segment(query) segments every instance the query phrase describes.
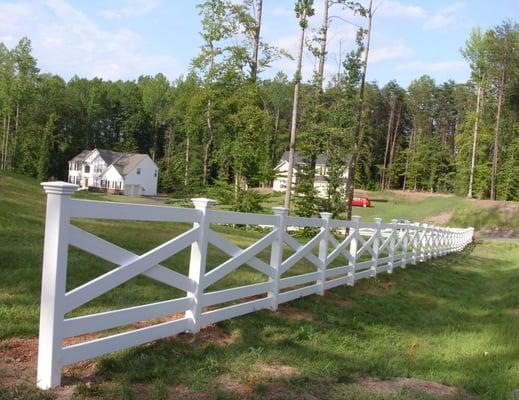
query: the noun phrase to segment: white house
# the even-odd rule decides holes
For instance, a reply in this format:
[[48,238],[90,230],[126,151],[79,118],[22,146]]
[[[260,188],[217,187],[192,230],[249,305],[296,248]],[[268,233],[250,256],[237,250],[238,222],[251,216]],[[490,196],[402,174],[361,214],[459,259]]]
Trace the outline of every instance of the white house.
[[[325,198],[328,196],[328,170],[326,156],[322,154],[319,154],[316,159],[315,169],[314,188],[316,189],[318,197]],[[289,153],[287,150],[282,156],[278,164],[275,169],[276,173],[276,178],[273,182],[273,191],[282,192],[286,192],[287,183],[288,165]],[[299,170],[306,162],[303,157],[296,153],[294,154],[294,164],[292,180],[292,188],[294,188],[296,184]],[[350,155],[345,157],[345,167],[342,179],[343,179],[343,186],[345,185],[348,176]]]
[[158,167],[148,155],[142,154],[123,153],[100,149],[95,149],[83,151],[69,161],[69,182],[77,184],[84,189],[91,187],[112,192],[116,192],[131,195],[143,195],[152,196],[157,194],[157,189]]

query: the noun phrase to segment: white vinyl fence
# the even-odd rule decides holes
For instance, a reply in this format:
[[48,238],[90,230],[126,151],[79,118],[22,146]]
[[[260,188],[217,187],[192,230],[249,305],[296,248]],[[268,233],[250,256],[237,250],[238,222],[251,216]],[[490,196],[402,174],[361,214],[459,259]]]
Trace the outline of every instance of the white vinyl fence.
[[[278,304],[312,294],[324,294],[325,290],[341,285],[353,286],[355,281],[410,264],[461,250],[472,240],[473,228],[461,229],[436,227],[431,225],[393,221],[384,224],[379,218],[372,223],[362,222],[358,216],[349,221],[331,219],[331,213],[322,213],[320,218],[303,218],[288,216],[286,208],[274,207],[274,216],[212,210],[214,201],[201,198],[193,199],[194,209],[147,205],[80,200],[70,198],[78,186],[63,182],[41,183],[47,195],[37,379],[37,385],[44,389],[59,386],[63,366],[187,331],[196,332],[206,325],[263,309],[277,310]],[[70,218],[193,223],[191,229],[145,253],[138,255],[72,225]],[[184,297],[128,308],[65,319],[65,314],[141,274],[185,292]],[[118,265],[118,267],[70,291],[66,292],[68,245],[75,247]],[[217,224],[242,224],[268,226],[263,237],[245,249],[240,248],[211,228]],[[216,291],[206,289],[245,263],[265,276],[265,282]],[[64,339],[115,328],[176,313],[184,313],[182,318],[85,341],[64,347]],[[190,246],[189,272],[188,277],[160,264],[164,260]],[[206,272],[208,243],[230,256],[229,260]],[[304,259],[316,268],[313,272],[290,276],[282,275]],[[302,243],[291,235],[295,228],[317,227],[315,236]],[[268,250],[270,262],[262,261],[257,255]],[[336,235],[341,231],[349,235]]]

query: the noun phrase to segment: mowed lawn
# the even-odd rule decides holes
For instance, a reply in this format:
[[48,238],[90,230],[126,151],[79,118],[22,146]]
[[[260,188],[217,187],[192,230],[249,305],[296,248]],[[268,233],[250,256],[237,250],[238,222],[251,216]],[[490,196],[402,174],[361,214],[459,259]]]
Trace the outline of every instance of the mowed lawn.
[[[354,288],[342,287],[328,291],[324,297],[312,296],[284,304],[277,313],[265,310],[211,326],[195,336],[187,334],[116,353],[65,371],[64,382],[70,395],[79,398],[161,399],[168,398],[240,399],[413,399],[458,398],[507,399],[519,385],[519,245],[482,242],[469,247],[462,253],[434,260],[357,283]],[[13,175],[0,175],[0,354],[7,354],[14,341],[32,340],[37,337],[45,199],[42,190],[34,180]],[[79,226],[134,251],[141,253],[188,229],[189,224],[181,224],[98,221],[73,221]],[[179,292],[140,276],[78,310],[75,314],[123,307],[181,296]],[[71,248],[67,284],[71,288],[105,272],[114,266]],[[9,376],[8,364],[2,361],[0,371],[0,399],[23,398],[51,398],[64,392],[40,393],[24,381],[33,379],[33,371],[21,373],[18,387],[4,377]],[[260,281],[264,278],[247,268],[241,268],[214,287],[225,287]],[[260,237],[261,233],[218,227],[218,231],[242,247]],[[165,262],[172,268],[186,273],[188,250]],[[210,249],[209,269],[227,258],[215,249]],[[301,264],[299,271],[309,267]],[[10,367],[16,369],[17,359]]]

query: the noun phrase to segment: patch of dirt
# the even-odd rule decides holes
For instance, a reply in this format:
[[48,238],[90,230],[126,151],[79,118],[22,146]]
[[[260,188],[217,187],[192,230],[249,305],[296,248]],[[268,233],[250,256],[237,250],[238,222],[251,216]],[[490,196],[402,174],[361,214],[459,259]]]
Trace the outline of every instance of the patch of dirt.
[[436,382],[412,378],[398,378],[391,380],[381,380],[373,377],[363,376],[358,381],[356,385],[360,390],[382,395],[391,395],[396,393],[400,390],[405,389],[421,392],[434,397],[452,397],[460,394],[460,391],[456,388]]
[[392,287],[396,285],[396,283],[395,281],[387,280],[389,281],[385,281],[381,282],[382,287],[385,289],[391,288]]
[[351,300],[345,299],[339,299],[335,301],[335,304],[341,307],[350,308],[354,306],[354,304]]
[[398,190],[390,190],[390,192],[399,196],[404,197],[411,200],[423,200],[432,197],[453,197],[453,195],[451,194],[440,193],[428,192],[404,191]]
[[253,393],[253,389],[251,385],[245,383],[241,383],[238,379],[234,377],[230,374],[224,374],[217,378],[216,384],[216,388],[225,392],[234,394],[238,394],[242,397],[249,396]]
[[38,341],[34,338],[27,339],[23,338],[10,338],[0,342],[0,385],[11,388],[23,382],[34,383],[36,376],[36,371],[37,351]]
[[315,320],[312,314],[308,312],[297,309],[297,308],[286,305],[280,305],[278,309],[278,312],[289,319],[300,321],[304,321],[315,322]]
[[291,366],[285,365],[268,364],[256,363],[253,367],[253,375],[259,375],[263,377],[267,377],[277,379],[283,379],[290,378],[296,376],[300,374],[300,370],[297,368]]
[[237,341],[238,336],[229,333],[222,328],[215,324],[211,324],[206,327],[202,328],[197,334],[187,333],[181,333],[173,338],[177,340],[188,343],[192,343],[196,341],[196,340],[208,343],[212,343],[223,347],[231,345]]
[[434,225],[438,226],[439,225],[447,225],[453,213],[453,209],[439,214],[437,215],[430,216],[425,219],[424,220],[425,223]]

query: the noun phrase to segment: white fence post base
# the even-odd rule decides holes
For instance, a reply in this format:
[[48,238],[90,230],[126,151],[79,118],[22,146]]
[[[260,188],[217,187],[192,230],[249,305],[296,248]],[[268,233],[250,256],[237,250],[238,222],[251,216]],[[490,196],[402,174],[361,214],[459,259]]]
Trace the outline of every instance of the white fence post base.
[[201,212],[200,222],[193,224],[193,227],[199,227],[199,235],[197,240],[192,243],[191,250],[189,268],[189,277],[194,283],[194,290],[187,293],[191,299],[192,305],[190,309],[186,311],[186,317],[191,318],[192,324],[191,332],[196,333],[201,329],[202,300],[204,291],[204,280],[206,265],[209,226],[208,217],[209,210],[217,203],[213,200],[205,198],[194,198],[192,201],[196,209]]
[[351,257],[351,269],[348,275],[348,279],[347,284],[354,287],[357,259],[358,246],[359,238],[359,228],[361,217],[359,216],[352,216],[351,220],[353,225],[350,229],[354,231],[349,233],[353,235],[350,244],[349,252]]
[[374,237],[372,247],[373,252],[372,259],[372,264],[370,269],[371,273],[370,272],[370,277],[376,277],[377,275],[378,260],[379,254],[380,239],[382,219],[380,218],[374,218],[375,228]]
[[276,311],[278,307],[278,302],[280,274],[280,270],[283,259],[283,252],[284,242],[283,237],[285,230],[285,224],[284,220],[288,213],[288,208],[280,207],[273,207],[273,211],[277,218],[277,224],[275,227],[277,231],[276,239],[272,242],[270,264],[274,271],[274,276],[268,280],[271,284],[271,289],[268,293],[268,297],[271,298],[270,310]]
[[319,266],[319,278],[316,283],[319,285],[318,292],[319,295],[323,296],[325,292],[326,274],[327,263],[328,255],[328,244],[330,232],[330,220],[332,216],[332,213],[326,212],[321,212],[320,215],[326,224],[321,228],[321,232],[324,232],[321,240],[319,244],[319,259],[321,263]]
[[68,228],[70,217],[70,198],[73,192],[77,189],[77,185],[70,184],[65,182],[43,182],[42,185],[47,195],[45,234],[43,258],[42,284],[39,333],[37,379],[37,386],[41,389],[48,389],[60,385],[61,377],[64,313],[68,250]]

